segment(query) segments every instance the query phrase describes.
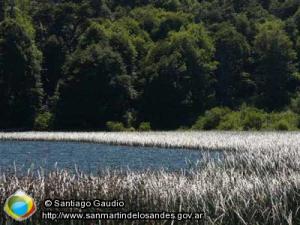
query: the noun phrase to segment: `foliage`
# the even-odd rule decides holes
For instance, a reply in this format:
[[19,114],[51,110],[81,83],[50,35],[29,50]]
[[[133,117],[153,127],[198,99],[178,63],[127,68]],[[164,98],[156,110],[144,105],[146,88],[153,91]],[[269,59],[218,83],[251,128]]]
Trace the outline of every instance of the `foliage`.
[[246,70],[249,63],[250,51],[250,46],[248,42],[244,36],[235,29],[232,25],[226,23],[222,23],[215,26],[213,30],[216,30],[215,37],[215,43],[217,51],[215,57],[219,63],[218,68],[216,72],[217,79],[216,90],[216,98],[218,105],[233,107],[240,104],[249,98],[253,92],[253,82],[249,74]]
[[142,109],[146,119],[149,120],[155,129],[173,129],[181,125],[187,124],[198,113],[205,109],[210,102],[210,97],[214,94],[212,87],[214,80],[213,72],[217,63],[213,60],[214,47],[208,33],[202,25],[192,25],[180,31],[170,34],[167,40],[156,45],[149,53],[146,59],[146,67],[145,72],[147,77],[143,98],[143,105]]
[[243,130],[242,123],[241,119],[240,112],[232,111],[232,112],[225,115],[224,118],[223,118],[215,129],[220,130],[228,131],[231,130],[237,130],[235,131]]
[[143,122],[141,123],[140,124],[138,130],[141,131],[151,131],[151,126],[150,122]]
[[280,109],[289,103],[289,93],[294,90],[289,90],[289,82],[293,81],[295,77],[293,73],[297,73],[295,61],[297,57],[296,53],[293,48],[293,44],[287,34],[283,29],[283,24],[279,21],[268,21],[258,27],[259,31],[255,38],[254,45],[254,50],[256,54],[256,66],[255,77],[257,86],[258,104],[270,110]]
[[257,108],[242,106],[239,111],[232,111],[227,108],[214,108],[208,111],[206,111],[204,115],[199,117],[195,124],[194,124],[191,129],[200,130],[252,130],[256,131],[265,130],[298,130],[300,127],[300,116],[292,112],[288,112],[278,113],[275,112],[271,113],[267,113],[262,110],[257,109]]
[[265,113],[261,110],[249,107],[244,107],[246,108],[242,108],[240,112],[241,124],[244,130],[260,130],[263,128],[263,124],[266,119],[265,117]]
[[204,116],[199,118],[193,126],[192,129],[209,130],[216,129],[219,125],[221,121],[223,118],[224,117],[231,112],[229,108],[221,108],[217,107],[205,112],[205,114]]
[[279,113],[272,113],[269,117],[267,128],[267,129],[272,130],[290,131],[297,130],[300,128],[300,120],[299,115],[296,114],[288,111],[287,112]]
[[41,112],[36,116],[34,124],[34,128],[35,130],[39,130],[43,131],[51,129],[52,123],[52,114],[49,112]]
[[108,121],[106,124],[107,130],[110,131],[118,132],[121,131],[126,131],[126,129],[123,124],[124,123],[112,121]]
[[42,55],[31,38],[31,36],[23,26],[19,26],[15,20],[8,19],[0,24],[0,107],[0,126],[3,128],[30,128],[33,126],[35,115],[41,106],[43,93],[42,86],[40,78]]
[[119,53],[113,51],[110,46],[104,46],[100,44],[93,44],[84,49],[79,48],[70,58],[65,68],[66,73],[70,76],[59,86],[60,99],[58,100],[55,117],[55,126],[59,128],[64,128],[75,129],[76,127],[89,128],[104,128],[105,122],[112,120],[121,120],[126,111],[128,102],[132,95],[130,87],[131,78],[126,73],[125,67],[122,58]]
[[300,95],[298,92],[298,95],[294,98],[292,99],[290,107],[293,112],[300,114]]
[[208,0],[74,0],[13,0],[0,0],[0,107],[0,129],[34,128],[34,120],[41,108],[48,109],[53,116],[53,129],[94,130],[103,130],[107,121],[121,121],[127,128],[134,127],[138,128],[139,121],[149,121],[154,130],[166,130],[190,127],[194,124],[198,116],[215,107],[229,107],[233,114],[226,114],[218,126],[211,121],[203,122],[198,127],[206,126],[209,129],[240,129],[264,129],[268,116],[261,116],[261,112],[253,109],[243,115],[236,110],[244,104],[260,109],[271,114],[275,111],[284,113],[288,108],[299,114],[298,105],[296,96],[300,89],[300,5],[297,0],[280,1],[276,0],[234,0],[230,1]]

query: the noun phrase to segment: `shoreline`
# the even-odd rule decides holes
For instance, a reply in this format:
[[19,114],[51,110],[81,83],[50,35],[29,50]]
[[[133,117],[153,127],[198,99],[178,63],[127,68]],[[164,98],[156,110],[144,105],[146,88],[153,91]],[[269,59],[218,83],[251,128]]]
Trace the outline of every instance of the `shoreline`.
[[67,142],[92,143],[99,144],[120,146],[141,147],[173,148],[180,149],[212,151],[221,149],[228,151],[264,149],[269,149],[270,145],[277,148],[299,148],[300,144],[300,132],[243,132],[199,131],[179,131],[157,132],[37,132],[32,131],[28,132],[0,132],[0,141],[44,141]]

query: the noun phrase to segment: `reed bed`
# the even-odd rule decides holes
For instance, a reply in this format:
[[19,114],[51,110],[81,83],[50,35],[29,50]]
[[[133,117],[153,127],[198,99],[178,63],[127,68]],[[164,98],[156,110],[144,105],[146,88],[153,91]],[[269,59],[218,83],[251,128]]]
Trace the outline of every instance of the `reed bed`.
[[217,150],[221,149],[232,150],[241,150],[245,149],[249,150],[262,149],[270,149],[275,145],[278,147],[288,147],[292,148],[300,145],[300,132],[213,132],[176,131],[176,132],[0,132],[0,140],[38,141],[63,141],[86,142],[99,143],[113,145],[119,145],[149,147],[178,148],[208,150]]
[[[221,225],[300,225],[300,140],[299,133],[224,133],[212,132],[208,133],[184,132],[161,132],[155,138],[155,133],[122,133],[118,138],[116,134],[95,133],[92,139],[86,139],[89,135],[83,136],[78,140],[75,134],[69,134],[68,138],[78,141],[96,140],[100,142],[105,137],[115,144],[125,144],[125,137],[131,137],[136,139],[128,139],[131,144],[156,144],[155,146],[187,147],[188,146],[199,149],[230,149],[236,151],[226,151],[220,161],[211,159],[208,155],[199,163],[198,167],[182,173],[178,173],[162,171],[154,172],[150,171],[140,172],[127,171],[123,173],[116,171],[106,171],[98,175],[90,175],[78,172],[70,172],[66,170],[57,170],[45,173],[42,169],[34,172],[29,170],[26,175],[21,175],[17,172],[3,172],[0,176],[0,204],[3,205],[5,198],[20,188],[31,194],[39,204],[45,199],[51,198],[70,199],[121,199],[125,201],[127,209],[135,211],[165,211],[176,212],[180,211],[195,212],[204,212],[206,218],[202,221],[183,221],[179,222],[163,221],[73,221],[59,221],[59,224],[194,224]],[[53,224],[53,221],[42,221],[39,212],[30,219],[30,224]],[[23,133],[18,140],[33,140],[34,133]],[[7,220],[5,216],[0,215],[0,223],[6,225],[11,224],[11,220]],[[15,134],[1,134],[2,139],[11,139]],[[53,140],[63,136],[57,133],[46,140]],[[45,134],[38,133],[40,140],[44,140]],[[178,146],[180,142],[186,145]],[[159,139],[163,142],[159,146]],[[37,208],[42,209],[41,204]]]

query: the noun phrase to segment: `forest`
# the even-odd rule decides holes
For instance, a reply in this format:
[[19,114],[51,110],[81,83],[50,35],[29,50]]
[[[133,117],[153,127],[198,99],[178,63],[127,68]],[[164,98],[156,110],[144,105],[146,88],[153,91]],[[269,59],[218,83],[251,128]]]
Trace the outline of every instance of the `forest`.
[[72,0],[0,0],[0,130],[157,130],[193,129],[206,130],[216,129],[225,130],[296,130],[300,128],[300,0]]

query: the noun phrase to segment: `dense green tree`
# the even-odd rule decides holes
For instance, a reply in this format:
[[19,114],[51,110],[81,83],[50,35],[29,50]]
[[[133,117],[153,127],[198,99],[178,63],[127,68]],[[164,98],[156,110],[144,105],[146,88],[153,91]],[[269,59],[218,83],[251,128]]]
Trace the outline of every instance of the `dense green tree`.
[[152,36],[156,35],[155,34],[155,32],[158,28],[161,20],[161,15],[165,12],[161,9],[154,8],[153,6],[146,6],[148,7],[137,8],[133,9],[130,13],[130,16],[139,22],[140,27],[147,32]]
[[[142,81],[141,72],[143,68],[145,56],[147,55],[149,50],[153,45],[153,43],[148,33],[141,29],[137,21],[131,18],[126,17],[121,20],[117,20],[113,22],[105,20],[100,23],[91,23],[91,25],[83,35],[81,36],[79,45],[82,47],[85,47],[91,44],[100,43],[110,45],[112,49],[120,54],[124,63],[126,69],[126,73],[130,76],[136,90],[140,93],[142,92]],[[134,110],[135,106],[135,102],[131,102],[131,107],[130,111]]]
[[155,32],[155,39],[157,39],[157,40],[166,38],[171,31],[179,31],[181,27],[185,26],[186,25],[190,22],[188,15],[184,14],[178,14],[170,13],[165,16],[160,23],[159,27],[158,28]]
[[281,1],[277,0],[278,1],[273,0],[270,5],[270,12],[278,17],[282,19],[285,19],[293,15],[298,9],[300,5],[300,1],[290,0]]
[[38,1],[37,7],[34,11],[33,16],[33,20],[37,30],[37,39],[40,40],[39,46],[44,54],[42,77],[43,82],[43,86],[47,95],[46,98],[46,103],[54,95],[58,82],[62,76],[62,68],[68,55],[72,53],[76,48],[80,36],[86,28],[87,20],[90,16],[91,12],[86,6],[86,4],[72,2],[70,1],[64,1],[58,4],[51,2]]
[[66,56],[65,54],[64,47],[62,39],[58,38],[56,35],[52,35],[47,38],[43,47],[43,54],[44,58],[43,63],[43,68],[46,68],[45,69],[42,74],[43,87],[47,96],[52,97],[55,93],[57,86],[58,82],[62,75],[62,67],[65,61]]
[[149,7],[145,7],[139,8],[132,10],[131,15],[139,23],[141,27],[149,33],[153,40],[157,41],[163,39],[167,37],[169,32],[174,31],[179,31],[181,27],[182,27],[192,22],[192,15],[185,13],[179,12],[181,13],[168,12],[164,10],[147,6]]
[[126,69],[122,59],[119,53],[114,52],[112,48],[106,45],[96,44],[92,44],[83,49],[77,49],[67,62],[65,70],[66,76],[60,85],[59,89],[60,97],[57,103],[55,118],[55,124],[56,128],[65,129],[96,129],[105,128],[106,121],[121,121],[128,107],[129,101],[132,98],[131,81],[130,77],[126,74]]
[[18,24],[13,20],[6,20],[0,24],[0,110],[0,128],[30,128],[33,124],[35,116],[41,106],[41,98],[43,94],[41,86],[40,77],[42,54],[36,47],[34,43],[26,29]]
[[152,49],[147,57],[147,67],[145,73],[147,79],[142,107],[142,111],[145,116],[145,120],[149,121],[154,128],[159,129],[172,129],[177,128],[181,125],[190,123],[194,117],[208,107],[211,99],[215,95],[212,86],[215,78],[212,72],[215,68],[216,63],[212,59],[214,52],[214,47],[212,42],[205,29],[202,25],[190,25],[187,29],[170,35],[166,41],[160,42]]
[[237,31],[242,34],[243,34],[246,39],[250,42],[252,41],[255,34],[256,29],[255,28],[255,23],[251,20],[248,17],[245,13],[241,13],[235,15],[232,20],[232,23]]
[[253,91],[253,83],[250,76],[247,72],[249,65],[250,47],[245,37],[241,34],[231,25],[226,23],[222,23],[215,27],[216,31],[215,36],[216,53],[215,56],[217,61],[219,62],[217,71],[216,72],[217,81],[216,86],[216,94],[217,102],[219,105],[232,107],[237,106],[243,102],[252,95]]
[[197,13],[196,17],[197,21],[204,21],[208,24],[212,24],[217,22],[222,22],[226,20],[230,19],[235,12],[234,11],[233,5],[227,4],[230,2],[228,1],[222,1],[214,0],[212,1],[202,1]]
[[[133,50],[137,53],[132,52],[130,55],[134,56],[136,58],[133,60],[129,60],[135,63],[139,64],[146,55],[153,44],[153,42],[151,39],[149,34],[140,27],[138,21],[128,17],[126,17],[121,19],[117,20],[112,24],[110,23],[106,24],[106,28],[111,30],[111,33],[122,33],[126,39],[130,42],[128,48],[131,44],[135,50]],[[125,56],[126,52],[121,53]]]
[[93,15],[96,17],[110,18],[112,15],[112,10],[111,12],[109,1],[105,0],[91,0],[90,2],[91,10],[93,11]]
[[[226,107],[235,110],[245,103],[251,107],[256,106],[266,111],[281,110],[289,107],[296,112],[297,98],[293,99],[300,90],[300,64],[296,62],[300,57],[300,5],[299,0],[119,0],[0,0],[0,128],[19,128],[50,129],[53,123],[57,129],[106,129],[107,122],[118,125],[122,124],[125,130],[136,128],[145,121],[150,122],[151,128],[158,129],[171,129],[191,125],[199,115],[214,107]],[[249,129],[233,121],[242,113],[233,110],[219,127],[223,129]],[[279,128],[288,128],[287,121],[280,119]],[[250,112],[249,120],[255,124],[256,113]],[[289,113],[283,113],[282,117],[289,117]]]
[[121,55],[124,62],[126,66],[127,72],[129,74],[133,74],[136,70],[137,54],[138,54],[134,44],[132,36],[136,35],[133,33],[128,32],[128,29],[130,29],[130,25],[128,23],[128,28],[124,27],[125,24],[120,24],[123,23],[119,21],[114,23],[108,22],[106,21],[105,25],[104,23],[104,28],[108,37],[108,41],[110,46],[112,47],[114,51],[118,52]]
[[289,93],[294,90],[289,89],[291,83],[298,79],[297,76],[296,63],[297,55],[293,48],[293,45],[287,34],[283,29],[282,23],[278,21],[269,21],[259,26],[259,31],[255,38],[254,44],[255,56],[255,76],[257,88],[257,99],[258,105],[269,110],[281,109],[284,106],[289,103]]
[[268,10],[264,8],[262,4],[258,4],[260,3],[256,0],[252,0],[254,1],[249,1],[249,3],[246,8],[241,12],[244,13],[245,13],[249,19],[255,22],[255,23],[259,22],[264,21],[269,18],[273,18],[273,16]]

